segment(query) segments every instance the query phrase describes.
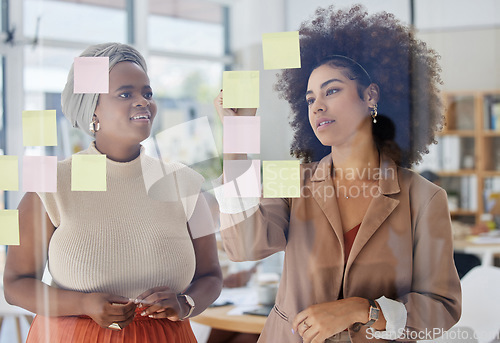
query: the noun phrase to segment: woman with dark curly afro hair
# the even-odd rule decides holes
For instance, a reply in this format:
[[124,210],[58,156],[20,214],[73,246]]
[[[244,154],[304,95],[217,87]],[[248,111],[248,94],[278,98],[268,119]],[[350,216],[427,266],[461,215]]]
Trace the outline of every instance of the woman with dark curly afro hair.
[[[259,342],[374,342],[392,340],[411,341],[436,338],[458,321],[461,311],[461,292],[459,279],[453,261],[451,225],[445,191],[407,168],[424,154],[442,124],[438,55],[415,37],[412,31],[386,12],[368,15],[363,7],[355,6],[348,10],[318,9],[313,19],[302,24],[300,30],[301,68],[284,70],[279,77],[276,88],[289,103],[293,112],[291,124],[295,132],[291,153],[302,160],[300,198],[244,199],[239,209],[232,201],[219,195],[223,241],[228,254],[236,261],[261,259],[281,250],[285,250],[285,265],[275,305],[269,316]],[[220,115],[242,115],[240,111],[222,108],[222,91],[214,102]],[[232,154],[227,159],[243,158]]]

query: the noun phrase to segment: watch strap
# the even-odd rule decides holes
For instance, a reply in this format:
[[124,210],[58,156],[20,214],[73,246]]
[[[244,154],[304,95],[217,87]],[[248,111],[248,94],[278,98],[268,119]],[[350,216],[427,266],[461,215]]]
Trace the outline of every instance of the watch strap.
[[363,325],[370,327],[378,318],[379,316],[379,311],[380,311],[376,304],[374,300],[370,299],[368,299],[370,306],[369,317],[369,321]]
[[184,298],[185,302],[189,307],[189,311],[188,312],[184,317],[180,319],[181,321],[191,316],[195,308],[195,304],[194,301],[189,295],[185,294],[180,294],[180,296]]
[[352,329],[355,332],[359,332],[362,326],[366,326],[369,327],[378,319],[379,315],[379,311],[380,311],[374,300],[370,299],[367,299],[370,305],[369,314],[369,321],[365,323],[357,322],[353,324]]

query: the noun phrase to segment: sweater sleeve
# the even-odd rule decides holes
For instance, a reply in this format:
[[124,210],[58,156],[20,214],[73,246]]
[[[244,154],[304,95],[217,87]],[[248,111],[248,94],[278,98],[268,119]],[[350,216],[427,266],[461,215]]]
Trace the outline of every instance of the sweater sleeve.
[[57,204],[55,193],[37,192],[37,194],[41,200],[49,217],[49,218],[54,226],[55,228],[59,227],[61,218]]

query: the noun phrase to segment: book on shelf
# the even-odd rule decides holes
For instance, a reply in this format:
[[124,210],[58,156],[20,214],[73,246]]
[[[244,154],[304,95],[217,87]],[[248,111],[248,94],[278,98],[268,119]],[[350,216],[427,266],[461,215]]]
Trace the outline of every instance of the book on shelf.
[[478,201],[477,196],[477,179],[475,175],[468,176],[460,178],[460,207],[465,210],[473,211],[477,210]]
[[484,115],[485,129],[491,130],[500,131],[500,95],[489,95],[485,96],[484,111]]
[[441,169],[444,171],[459,171],[461,164],[461,150],[460,137],[455,135],[450,135],[441,137]]
[[484,179],[483,199],[484,207],[483,211],[486,213],[490,213],[493,209],[495,207],[500,203],[500,177],[495,177],[491,178]]
[[474,130],[474,96],[454,96],[450,105],[450,110],[454,116],[454,129],[459,130]]

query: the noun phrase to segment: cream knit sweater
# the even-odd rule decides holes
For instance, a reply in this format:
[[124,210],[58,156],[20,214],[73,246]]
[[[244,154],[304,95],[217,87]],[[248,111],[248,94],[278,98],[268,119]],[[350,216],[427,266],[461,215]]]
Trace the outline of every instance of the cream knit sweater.
[[[194,210],[196,200],[203,178],[188,167],[179,168],[180,164],[167,163],[167,170],[177,170],[178,189],[171,189],[171,183],[164,183],[155,188],[155,193],[174,194],[180,189],[192,194],[196,188],[196,196],[190,197],[188,201],[158,201],[148,196],[143,175],[148,174],[148,169],[157,165],[158,161],[145,155],[142,148],[140,156],[131,162],[121,163],[107,159],[107,192],[71,191],[71,158],[58,163],[58,180],[56,193],[39,193],[49,216],[56,229],[49,243],[48,265],[55,284],[60,288],[85,292],[105,292],[132,298],[151,288],[159,286],[168,286],[175,292],[181,292],[191,283],[195,269],[195,254],[186,223]],[[93,144],[81,154],[100,154]]]

